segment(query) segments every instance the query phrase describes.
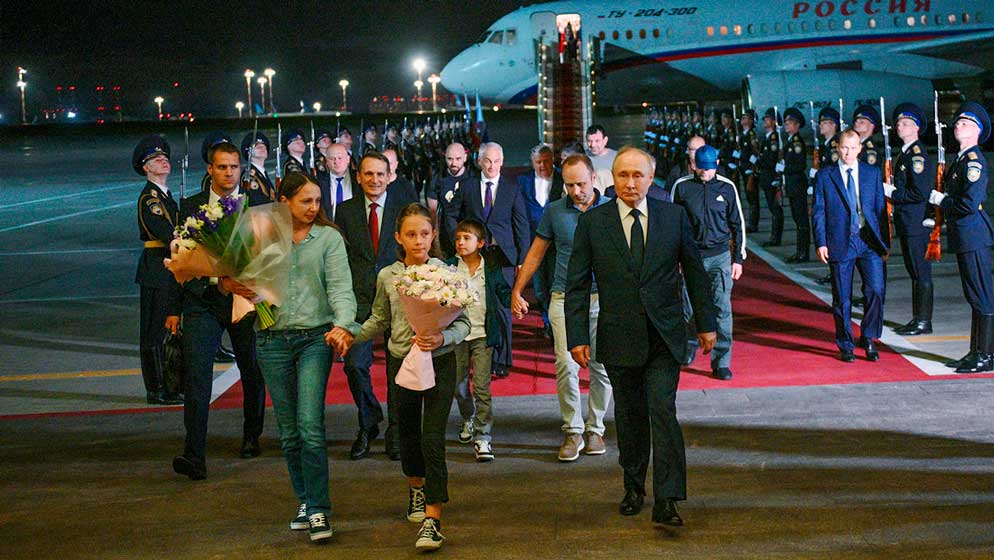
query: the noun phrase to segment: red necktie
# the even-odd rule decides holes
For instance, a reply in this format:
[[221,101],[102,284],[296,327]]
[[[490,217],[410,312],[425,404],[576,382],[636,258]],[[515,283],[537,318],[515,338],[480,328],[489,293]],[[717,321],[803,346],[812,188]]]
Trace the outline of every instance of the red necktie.
[[376,211],[378,204],[373,201],[370,206],[368,222],[370,237],[374,256],[378,254],[379,232],[378,217]]

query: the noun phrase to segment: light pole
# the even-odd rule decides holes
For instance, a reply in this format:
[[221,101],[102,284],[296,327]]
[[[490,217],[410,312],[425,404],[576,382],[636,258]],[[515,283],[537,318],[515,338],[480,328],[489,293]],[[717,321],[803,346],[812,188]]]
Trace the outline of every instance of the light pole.
[[244,76],[246,80],[247,95],[248,105],[250,112],[250,116],[252,115],[254,110],[252,101],[251,80],[255,75],[254,71],[250,69],[245,69]]
[[424,84],[424,83],[420,78],[413,83],[416,88],[417,92],[418,110],[419,112],[423,110],[421,100],[421,90]]
[[314,102],[312,106],[315,113],[316,113],[320,112],[322,105],[320,102]]
[[413,67],[418,74],[418,80],[422,80],[424,71],[426,67],[426,61],[422,58],[418,58],[413,61]]
[[428,81],[431,85],[432,91],[432,112],[438,112],[437,99],[437,86],[440,81],[440,76],[436,74],[432,74],[428,77]]
[[[21,107],[22,119],[22,124],[26,124],[26,114],[25,95],[25,91],[27,84],[24,80],[19,79],[16,85],[20,90]],[[19,67],[19,71],[21,70]]]
[[349,85],[349,81],[347,79],[343,79],[339,81],[339,85],[342,89],[342,111],[347,111],[347,103],[346,90]]
[[242,112],[245,105],[243,102],[239,101],[235,103],[235,107],[237,110],[239,119],[241,119],[243,114]]
[[260,98],[261,104],[263,111],[264,115],[266,111],[265,88],[267,82],[268,82],[267,78],[261,76],[257,79],[260,89]]
[[159,120],[163,119],[162,118],[162,105],[165,99],[161,96],[156,96],[153,101],[157,105]]
[[269,103],[270,113],[275,113],[273,91],[273,78],[275,74],[275,70],[271,68],[266,68],[263,73],[269,82],[269,90],[270,94],[269,99]]

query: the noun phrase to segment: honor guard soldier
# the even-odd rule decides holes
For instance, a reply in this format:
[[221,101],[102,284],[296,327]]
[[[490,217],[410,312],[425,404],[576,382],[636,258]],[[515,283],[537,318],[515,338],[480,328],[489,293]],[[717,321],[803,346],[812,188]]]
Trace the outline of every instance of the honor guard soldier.
[[987,195],[988,177],[988,165],[979,145],[989,139],[991,128],[990,116],[980,104],[966,101],[957,112],[953,123],[954,134],[960,149],[958,156],[945,170],[942,192],[932,190],[928,201],[939,208],[946,225],[949,251],[955,252],[965,297],[972,310],[970,352],[961,359],[945,364],[959,373],[974,373],[994,370],[994,288],[992,277],[990,249],[994,242],[994,227],[983,205]]
[[137,207],[140,239],[145,246],[138,263],[135,282],[140,285],[140,357],[142,374],[149,404],[174,405],[184,403],[180,387],[168,387],[164,375],[163,345],[167,331],[176,332],[179,326],[180,304],[179,286],[172,274],[163,264],[163,259],[169,256],[169,245],[173,238],[179,209],[166,184],[170,170],[170,148],[166,140],[158,135],[151,135],[142,139],[134,150],[132,160],[134,171],[147,179],[139,198]]
[[277,200],[276,190],[265,169],[265,163],[268,158],[270,150],[270,142],[267,136],[260,132],[256,132],[253,143],[253,133],[246,134],[241,143],[241,152],[249,166],[246,176],[248,180],[243,183],[243,188],[246,193],[250,205],[266,204]]
[[747,233],[758,232],[760,204],[757,183],[756,164],[759,160],[760,148],[759,141],[754,127],[757,113],[752,109],[746,109],[740,119],[742,130],[738,147],[738,165],[742,189],[746,192],[746,196],[749,206],[746,228]]
[[782,206],[781,177],[778,169],[780,158],[780,140],[777,129],[782,123],[781,116],[771,107],[765,113],[763,119],[765,133],[761,141],[760,151],[756,165],[759,186],[765,196],[768,208],[771,213],[771,231],[770,238],[762,243],[762,247],[780,246],[782,237],[784,217]]
[[294,172],[303,173],[309,175],[304,164],[304,154],[307,146],[304,134],[300,129],[290,129],[287,133],[283,140],[283,149],[288,155],[285,162],[283,163],[282,176],[285,177]]
[[894,230],[900,241],[904,264],[912,282],[912,298],[913,316],[909,322],[894,330],[898,334],[907,336],[932,333],[933,289],[930,261],[925,258],[932,228],[923,227],[929,194],[932,189],[934,168],[928,160],[926,149],[919,137],[928,128],[924,111],[913,103],[902,103],[895,108],[892,115],[892,121],[903,145],[893,161],[893,185],[884,184],[885,194],[893,203]]
[[378,151],[376,148],[377,131],[374,124],[368,124],[362,129],[363,144],[360,157],[364,156],[366,153]]
[[785,260],[789,263],[801,263],[809,261],[810,234],[808,205],[807,201],[808,193],[806,147],[800,132],[805,125],[805,117],[798,109],[791,107],[784,111],[784,126],[787,137],[784,141],[783,165],[784,189],[789,201],[792,217],[796,227],[796,252]]
[[[838,149],[838,142],[841,129],[841,117],[838,111],[831,107],[826,107],[819,112],[819,132],[823,139],[822,146],[819,154],[818,169],[812,168],[809,173],[811,184],[808,192],[813,194],[813,188],[817,171],[837,164],[839,158]],[[831,281],[831,275],[827,274],[816,281],[821,285],[829,285]]]
[[730,179],[737,184],[738,174],[738,158],[734,155],[737,151],[736,136],[736,126],[733,121],[734,117],[731,109],[722,109],[720,114],[721,126],[721,134],[719,143],[715,145],[719,150],[719,169],[718,174]]
[[350,168],[353,173],[358,173],[359,154],[354,153],[352,148],[353,142],[353,138],[350,129],[347,127],[343,126],[338,129],[338,135],[335,140],[335,143],[341,144],[345,147],[350,159]]
[[315,178],[317,179],[319,187],[326,188],[330,183],[329,167],[327,162],[328,154],[328,148],[333,142],[334,138],[329,130],[325,129],[317,129],[315,132],[315,145],[316,149],[315,156],[316,160],[314,165],[315,171]]
[[860,161],[876,166],[880,167],[884,159],[880,157],[879,148],[873,140],[873,136],[880,121],[879,111],[871,105],[862,105],[857,107],[853,115],[853,127],[860,135],[862,147],[860,154]]
[[[228,143],[233,144],[233,140],[225,133],[221,131],[213,131],[203,140],[201,147],[201,152],[202,158],[205,164],[209,163],[207,158],[210,150],[222,143]],[[202,192],[209,190],[211,185],[211,177],[206,171],[202,181]]]
[[704,131],[703,135],[708,145],[717,148],[721,146],[723,129],[720,122],[721,114],[721,110],[715,109],[709,113],[707,126]]

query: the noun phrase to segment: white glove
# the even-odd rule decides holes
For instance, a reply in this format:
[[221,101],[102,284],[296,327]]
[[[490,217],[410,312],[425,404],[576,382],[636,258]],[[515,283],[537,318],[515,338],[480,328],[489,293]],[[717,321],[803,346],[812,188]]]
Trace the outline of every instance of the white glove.
[[737,169],[737,165],[734,163],[729,163],[727,167],[731,170],[733,170]]
[[930,203],[936,206],[939,206],[947,195],[936,190],[932,190],[929,197],[929,203]]
[[809,171],[809,176],[812,180],[813,179],[816,177],[818,169],[810,168]]
[[813,187],[812,186],[808,186],[806,194],[809,196],[812,196],[814,191]]
[[775,171],[778,173],[782,173],[784,171],[785,167],[785,163],[782,161],[777,163],[775,167]]
[[887,198],[891,198],[892,194],[896,189],[896,187],[891,184],[887,183],[883,183],[883,187],[885,195]]
[[741,155],[739,150],[735,150],[734,152],[733,150],[732,157],[735,158],[739,158],[740,156]]
[[758,161],[758,157],[756,155],[752,155],[749,159],[750,164],[754,164]]

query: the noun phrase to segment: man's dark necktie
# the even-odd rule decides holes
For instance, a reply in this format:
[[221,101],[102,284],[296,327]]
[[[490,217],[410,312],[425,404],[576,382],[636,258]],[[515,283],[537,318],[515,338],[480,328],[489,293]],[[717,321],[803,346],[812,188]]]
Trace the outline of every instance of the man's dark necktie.
[[858,198],[856,190],[855,182],[852,175],[852,167],[847,170],[847,176],[846,189],[850,207],[850,228],[852,232],[858,232],[860,227],[859,223],[858,208]]
[[338,176],[336,179],[337,183],[336,188],[336,203],[335,201],[336,206],[342,204],[344,196],[343,183],[342,184],[343,178]]
[[374,255],[378,255],[379,233],[378,215],[377,215],[376,210],[378,207],[378,203],[372,202],[369,208],[368,226]]
[[493,183],[490,181],[486,181],[486,190],[484,204],[484,221],[488,220],[490,214],[492,209],[493,201],[493,196],[492,189]]
[[643,262],[644,250],[644,234],[642,225],[639,219],[641,212],[637,209],[632,209],[630,213],[634,220],[631,228],[630,237],[630,248],[633,259],[637,267],[641,267]]

